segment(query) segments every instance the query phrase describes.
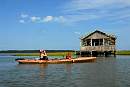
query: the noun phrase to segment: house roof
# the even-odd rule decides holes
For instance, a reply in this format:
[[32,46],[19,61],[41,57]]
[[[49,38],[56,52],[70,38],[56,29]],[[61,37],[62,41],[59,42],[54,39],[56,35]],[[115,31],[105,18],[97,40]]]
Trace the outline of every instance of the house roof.
[[108,34],[100,31],[98,30],[97,30],[93,32],[83,36],[80,38],[82,39],[86,38],[90,36],[95,33],[99,33],[108,37],[115,38],[116,40],[116,36],[112,34]]

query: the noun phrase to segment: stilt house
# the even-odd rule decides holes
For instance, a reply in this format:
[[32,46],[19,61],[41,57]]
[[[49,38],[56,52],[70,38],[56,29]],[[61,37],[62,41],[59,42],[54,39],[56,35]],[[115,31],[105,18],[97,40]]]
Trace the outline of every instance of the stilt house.
[[80,55],[85,56],[107,56],[111,54],[114,54],[115,56],[116,48],[115,50],[116,41],[116,37],[113,35],[107,34],[103,32],[97,30],[93,32],[80,38]]

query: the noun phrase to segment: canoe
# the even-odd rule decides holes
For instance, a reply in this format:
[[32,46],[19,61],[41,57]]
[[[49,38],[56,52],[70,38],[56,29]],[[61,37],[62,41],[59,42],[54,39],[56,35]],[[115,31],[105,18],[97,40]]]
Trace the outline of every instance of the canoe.
[[75,58],[71,59],[57,59],[43,60],[29,59],[22,59],[24,58],[20,59],[16,59],[16,61],[20,64],[52,64],[65,63],[75,63],[88,62],[94,62],[96,59],[96,57],[80,57],[82,58],[77,58],[73,59]]

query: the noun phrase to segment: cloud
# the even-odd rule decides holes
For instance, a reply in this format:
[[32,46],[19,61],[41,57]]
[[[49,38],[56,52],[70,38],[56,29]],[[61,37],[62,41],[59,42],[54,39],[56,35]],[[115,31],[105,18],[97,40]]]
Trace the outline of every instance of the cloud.
[[55,18],[52,16],[47,16],[43,18],[43,22],[49,22],[53,20]]
[[25,21],[21,19],[21,20],[18,21],[21,23],[25,23]]
[[82,32],[77,32],[77,31],[73,33],[80,35],[81,33]]
[[35,22],[40,22],[41,18],[39,17],[33,16],[29,18],[32,20],[30,21]]
[[62,22],[62,23],[66,21],[66,18],[63,16],[59,16],[57,17],[56,17],[53,19],[57,22]]
[[104,0],[71,0],[71,2],[70,2],[65,6],[66,10],[72,11],[76,10],[91,9],[110,9],[121,8],[130,6],[130,0],[106,0],[108,1]]
[[102,21],[107,20],[105,21],[114,22],[121,21],[123,20],[124,22],[129,19],[130,19],[130,0],[69,0],[68,2],[63,5],[62,6],[61,11],[58,11],[62,14],[57,16],[52,15],[40,16],[33,15],[31,16],[27,14],[22,14],[21,13],[20,18],[30,22],[37,23],[48,23],[52,22],[61,23],[68,23],[68,24],[81,22],[82,21],[92,21],[90,20],[94,21],[97,20]]
[[97,20],[101,20],[101,19],[105,20],[109,20],[118,21],[124,19],[122,20],[129,18],[130,18],[130,9],[129,11],[130,7],[130,0],[71,0],[71,1],[64,5],[63,13],[66,15],[64,16],[67,20],[69,22],[78,22],[82,21]]
[[21,14],[21,18],[26,18],[30,15],[27,14]]
[[63,16],[45,16],[47,17],[43,17],[43,22],[42,20],[43,24],[45,22],[53,22],[64,23],[66,20],[67,19]]
[[62,16],[30,16],[26,14],[22,14],[21,13],[19,22],[21,23],[25,23],[25,21],[29,23],[29,22],[32,23],[30,22],[37,23],[46,23],[53,22],[62,23],[66,21],[66,19]]

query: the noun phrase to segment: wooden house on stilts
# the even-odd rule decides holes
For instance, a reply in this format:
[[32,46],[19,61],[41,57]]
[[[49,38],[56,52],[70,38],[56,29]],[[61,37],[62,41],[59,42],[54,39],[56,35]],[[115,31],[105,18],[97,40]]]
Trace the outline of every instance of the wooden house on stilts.
[[116,37],[113,35],[107,34],[103,32],[97,30],[87,35],[80,38],[80,55],[83,56],[108,56],[112,54],[115,56],[116,48],[115,50],[116,41]]

